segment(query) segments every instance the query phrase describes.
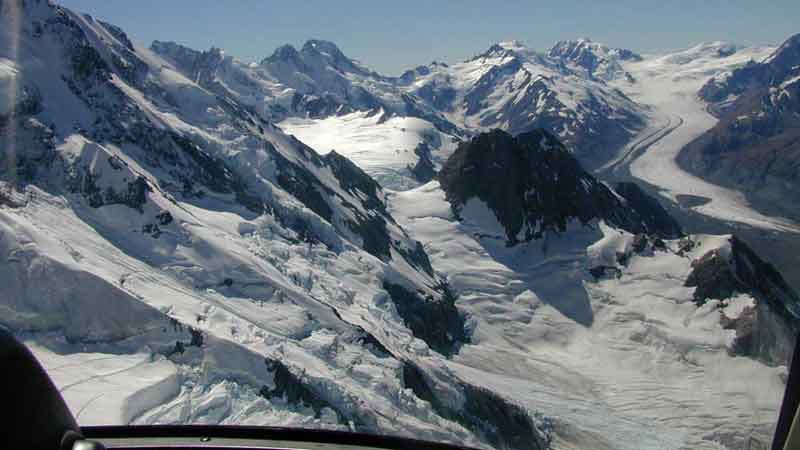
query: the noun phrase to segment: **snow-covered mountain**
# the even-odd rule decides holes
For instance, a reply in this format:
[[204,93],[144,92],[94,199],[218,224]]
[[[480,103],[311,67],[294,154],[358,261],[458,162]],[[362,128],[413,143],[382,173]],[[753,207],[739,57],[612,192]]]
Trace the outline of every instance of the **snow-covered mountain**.
[[642,57],[631,50],[616,48],[610,48],[601,43],[594,42],[589,39],[584,38],[575,40],[560,41],[553,46],[548,53],[548,57],[560,59],[574,69],[580,68],[586,71],[587,76],[610,80],[622,77],[631,82],[635,82],[631,75],[623,69],[620,62],[629,61],[641,61]]
[[174,43],[156,41],[150,46],[151,50],[170,62],[181,74],[217,95],[234,99],[250,108],[263,119],[278,123],[288,132],[297,135],[323,153],[334,150],[354,160],[385,187],[403,189],[418,185],[417,177],[411,169],[426,162],[420,151],[430,152],[434,159],[446,157],[453,141],[467,135],[467,131],[459,128],[418,98],[399,89],[395,80],[381,75],[348,58],[331,41],[309,40],[299,51],[290,45],[282,46],[259,64],[247,64],[226,55],[216,47],[202,53]]
[[275,50],[273,54],[257,64],[247,64],[225,55],[221,49],[214,48],[201,52],[170,42],[154,41],[150,49],[171,62],[186,76],[213,92],[237,98],[240,102],[250,105],[267,120],[279,121],[288,117],[321,118],[361,111],[415,117],[429,121],[442,131],[459,135],[464,133],[435,111],[397,88],[394,79],[380,75],[344,55],[333,42],[320,40],[309,40],[298,50],[287,44]]
[[518,41],[494,44],[486,51],[467,61],[450,66],[438,64],[420,67],[403,75],[401,79],[406,85],[406,89],[444,113],[453,122],[467,129],[482,130],[497,128],[516,134],[538,128],[544,128],[560,138],[586,163],[594,164],[610,157],[610,151],[625,143],[643,124],[643,109],[618,90],[606,84],[603,77],[612,77],[619,60],[635,57],[632,52],[624,50],[611,50],[601,45],[591,45],[585,41],[578,43],[559,43],[545,55],[527,48]]
[[323,157],[272,125],[235,98],[206,89],[153,52],[132,45],[121,30],[43,1],[3,2],[3,42],[3,84],[16,87],[4,106],[0,231],[1,323],[28,341],[45,363],[82,423],[239,423],[347,428],[517,449],[542,449],[543,438],[535,421],[511,401],[451,373],[444,359],[469,339],[447,282],[434,272],[421,245],[409,237],[387,211],[381,187],[347,159],[333,152]]
[[679,160],[684,167],[719,184],[746,190],[752,200],[763,208],[777,211],[796,220],[800,218],[797,213],[800,185],[797,181],[800,176],[800,84],[800,35],[794,35],[761,62],[752,61],[746,66],[725,72],[709,80],[699,91],[699,96],[710,104],[719,121],[715,126],[687,146],[682,152]]
[[[496,449],[619,449],[746,448],[769,439],[784,386],[786,360],[797,325],[799,299],[773,268],[735,237],[686,234],[658,203],[633,184],[605,185],[585,170],[557,135],[561,128],[531,129],[514,137],[502,131],[465,135],[503,122],[480,124],[482,107],[515,112],[508,88],[527,99],[519,111],[556,115],[580,128],[589,146],[597,108],[631,134],[643,110],[610,84],[637,85],[636,56],[586,43],[540,55],[511,42],[461,64],[424,66],[398,79],[384,77],[347,58],[330,43],[310,40],[300,51],[286,46],[258,65],[243,64],[215,49],[203,53],[164,42],[141,49],[117,27],[39,0],[0,3],[0,259],[0,323],[25,340],[48,369],[81,423],[207,423],[325,427],[404,435]],[[386,192],[371,175],[405,190]],[[617,63],[634,76],[612,76]],[[426,95],[425,83],[445,83]],[[481,96],[499,101],[482,106]]]
[[499,43],[472,59],[452,66],[436,62],[406,72],[398,78],[383,76],[347,57],[331,41],[309,40],[299,51],[290,45],[282,46],[259,64],[247,64],[226,56],[218,49],[200,52],[169,42],[154,42],[151,49],[174,64],[186,76],[214,92],[236,98],[252,107],[265,119],[277,121],[292,118],[311,120],[324,119],[356,113],[375,115],[382,121],[395,116],[417,118],[431,123],[439,132],[461,139],[472,132],[500,128],[515,134],[537,128],[545,128],[558,135],[587,162],[604,161],[609,157],[609,150],[624,144],[643,123],[642,109],[604,82],[618,76],[628,76],[619,66],[620,61],[636,60],[639,56],[628,50],[608,48],[604,45],[584,40],[558,43],[548,54],[540,54],[525,47],[519,42]]
[[555,137],[540,129],[513,137],[500,129],[478,136],[467,145],[462,145],[447,161],[438,176],[441,185],[453,207],[455,216],[460,216],[461,210],[474,198],[486,203],[504,227],[510,245],[542,238],[550,233],[566,231],[568,223],[576,220],[584,224],[596,219],[601,219],[616,227],[634,234],[647,234],[659,238],[676,238],[683,235],[679,224],[654,202],[655,208],[639,209],[647,203],[646,197],[631,183],[622,193],[628,195],[628,200],[586,172],[564,146]]

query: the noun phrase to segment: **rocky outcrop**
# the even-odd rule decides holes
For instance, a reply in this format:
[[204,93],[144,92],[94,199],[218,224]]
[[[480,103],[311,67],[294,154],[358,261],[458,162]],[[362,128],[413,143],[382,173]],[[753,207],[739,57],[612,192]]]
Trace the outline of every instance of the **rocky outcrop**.
[[430,181],[435,177],[436,173],[435,167],[431,158],[431,148],[424,142],[418,145],[414,150],[414,153],[420,158],[413,167],[409,166],[408,168],[416,180],[422,183],[426,183]]
[[601,219],[632,233],[647,233],[656,236],[675,237],[681,230],[655,201],[631,185],[621,185],[627,197],[617,194],[584,170],[571,153],[553,136],[541,129],[514,137],[498,129],[480,135],[469,142],[462,144],[443,166],[438,177],[457,218],[464,204],[471,198],[478,198],[488,206],[505,229],[508,245],[539,238],[548,232],[564,232],[569,221],[576,220],[584,224],[594,219]]
[[495,448],[507,450],[542,450],[547,448],[547,443],[526,410],[520,406],[488,390],[463,381],[457,378],[452,380],[452,384],[464,394],[464,405],[460,408],[455,408],[439,396],[432,380],[416,365],[404,360],[402,369],[404,385],[412,390],[417,397],[430,403],[435,412],[443,417],[457,422],[481,436]]
[[684,234],[680,225],[660,204],[657,199],[648,195],[636,184],[632,182],[617,182],[613,187],[615,192],[625,199],[625,203],[630,207],[636,211],[641,219],[644,233],[664,239],[671,239],[679,237]]
[[390,296],[398,313],[413,334],[427,343],[430,348],[446,356],[456,353],[460,344],[468,342],[468,337],[464,329],[465,321],[455,306],[456,298],[445,283],[439,287],[441,298],[427,297],[418,292],[414,292],[402,286],[384,280],[383,287]]
[[685,286],[696,288],[693,294],[694,301],[699,304],[703,304],[711,299],[723,300],[729,298],[736,292],[748,292],[748,287],[738,280],[734,273],[730,259],[719,250],[713,250],[692,262],[692,270],[685,282]]
[[725,318],[723,309],[723,327],[736,330],[735,352],[760,359],[770,364],[785,364],[791,356],[796,334],[800,329],[800,297],[784,280],[772,265],[762,260],[740,239],[732,236],[729,247],[710,251],[692,263],[692,270],[685,282],[686,287],[696,287],[693,295],[696,303],[703,304],[712,299],[726,300],[738,293],[750,294],[756,301],[755,306],[747,309],[734,319]]
[[348,416],[338,409],[332,404],[319,395],[299,376],[294,374],[285,364],[280,361],[267,358],[265,362],[268,372],[272,374],[273,378],[274,387],[272,388],[265,386],[260,390],[260,395],[267,399],[282,399],[291,404],[304,406],[313,410],[316,418],[319,418],[325,408],[329,409],[335,412],[340,423],[347,424]]

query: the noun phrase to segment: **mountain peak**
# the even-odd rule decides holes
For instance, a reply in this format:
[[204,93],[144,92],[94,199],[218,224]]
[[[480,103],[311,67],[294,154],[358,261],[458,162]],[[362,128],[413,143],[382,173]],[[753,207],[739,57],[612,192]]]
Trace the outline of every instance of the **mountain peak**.
[[296,48],[290,44],[285,44],[277,48],[276,48],[272,55],[265,59],[266,62],[289,61],[296,61],[300,59],[300,55]]
[[518,41],[506,41],[493,44],[484,52],[468,60],[472,61],[484,58],[495,58],[512,57],[516,56],[518,52],[525,50],[525,47]]
[[320,65],[329,65],[339,70],[357,73],[364,75],[379,76],[348,57],[339,49],[337,45],[330,41],[315,39],[309,39],[303,46],[300,51],[304,61],[311,66]]
[[302,53],[325,53],[335,58],[338,56],[343,57],[345,56],[338,47],[337,45],[330,41],[314,39],[311,39],[306,41],[301,50]]
[[[574,219],[586,223],[594,219],[600,219],[632,233],[649,233],[671,237],[681,233],[674,220],[650,220],[654,207],[651,202],[639,201],[644,194],[637,191],[637,202],[621,201],[618,195],[583,169],[579,163],[563,144],[545,130],[538,129],[515,136],[496,129],[477,136],[470,141],[462,144],[444,164],[439,174],[439,181],[456,214],[473,197],[485,203],[505,229],[508,245],[543,237],[546,232],[564,232],[568,222]],[[646,213],[641,209],[646,203],[648,207]]]
[[523,42],[515,39],[516,40],[503,41],[496,44],[496,46],[509,50],[516,51],[526,50],[527,48]]
[[797,65],[800,60],[800,32],[790,37],[775,50],[764,62],[767,63],[779,64],[788,66]]
[[557,42],[548,52],[548,56],[558,58],[575,60],[577,62],[582,59],[588,58],[596,60],[604,59],[632,60],[637,61],[642,59],[640,55],[630,50],[621,48],[611,48],[602,43],[596,42],[587,37],[584,37],[573,40],[562,40]]
[[181,66],[191,67],[193,63],[202,53],[202,52],[172,41],[164,41],[154,40],[150,46],[150,50],[157,54],[170,59],[178,65]]

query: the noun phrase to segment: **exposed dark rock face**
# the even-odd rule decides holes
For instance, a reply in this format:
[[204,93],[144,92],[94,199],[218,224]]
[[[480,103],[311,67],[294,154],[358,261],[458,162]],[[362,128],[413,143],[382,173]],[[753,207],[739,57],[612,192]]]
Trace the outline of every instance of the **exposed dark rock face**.
[[644,228],[643,232],[652,235],[665,239],[673,239],[683,235],[683,232],[679,223],[671,216],[667,212],[656,199],[646,194],[637,184],[630,182],[619,182],[614,185],[614,191],[624,198],[628,206],[634,209],[642,220],[642,224]]
[[404,105],[402,113],[408,116],[421,118],[430,122],[440,131],[458,136],[462,136],[467,133],[448,120],[440,113],[434,110],[425,103],[422,99],[415,95],[411,95],[406,92],[400,95]]
[[193,172],[188,184],[199,183],[205,186],[212,191],[225,194],[231,193],[240,188],[239,184],[232,170],[221,160],[213,157],[198,145],[184,136],[175,135],[171,137],[177,145],[191,160],[194,164],[190,165]]
[[385,213],[386,209],[385,205],[382,200],[381,186],[364,171],[347,158],[333,151],[323,157],[340,183],[343,189],[354,194],[358,192],[367,197],[367,199],[364,204],[366,208],[378,210]]
[[0,184],[0,207],[15,208],[19,208],[25,206],[26,202],[26,198],[9,185],[7,184]]
[[394,357],[391,351],[380,342],[376,337],[359,326],[353,324],[353,326],[357,331],[357,336],[355,340],[374,354],[379,357],[383,358],[390,357]]
[[429,275],[434,276],[434,271],[429,258],[422,244],[417,240],[415,247],[411,252],[407,252],[403,249],[397,249],[411,265],[422,270]]
[[632,250],[638,254],[642,254],[647,248],[649,242],[646,235],[640,233],[635,235],[632,244]]
[[771,364],[783,364],[790,358],[796,334],[800,328],[800,296],[790,288],[772,265],[762,260],[742,240],[732,237],[730,241],[730,253],[713,249],[692,263],[692,271],[685,282],[685,286],[696,287],[693,300],[702,305],[710,299],[727,300],[737,293],[746,293],[757,299],[755,308],[748,309],[735,320],[723,318],[723,325],[738,332],[734,350],[743,355],[754,357]]
[[271,390],[265,386],[261,389],[260,394],[267,399],[282,398],[291,404],[297,404],[306,406],[314,410],[316,418],[319,418],[323,409],[329,408],[337,413],[340,423],[347,423],[347,416],[340,411],[334,406],[318,395],[298,376],[291,372],[287,366],[278,360],[265,359],[268,372],[272,373],[275,387]]
[[[488,50],[465,62],[483,67],[479,79],[455,81],[451,71],[438,64],[432,64],[406,72],[397,81],[415,99],[436,111],[445,113],[458,111],[481,129],[500,128],[514,135],[541,128],[560,135],[567,146],[575,151],[581,161],[592,166],[607,161],[609,149],[617,148],[629,140],[644,123],[639,106],[619,91],[606,85],[603,79],[611,79],[618,73],[625,73],[617,61],[632,56],[620,49],[609,49],[599,44],[592,44],[585,55],[599,55],[590,68],[572,62],[570,54],[554,52],[550,55],[544,55],[525,49],[521,43],[492,45]],[[577,104],[565,101],[558,79],[563,76],[568,84],[583,78],[592,88],[583,91],[583,86],[576,84],[575,89],[585,92]],[[594,76],[595,72],[601,72],[595,65],[602,67],[603,76]],[[549,74],[540,73],[540,68]]]
[[142,207],[147,201],[147,193],[152,192],[152,188],[144,177],[138,177],[133,181],[125,184],[117,189],[109,186],[104,190],[97,186],[98,177],[87,169],[77,171],[74,178],[70,180],[70,184],[74,192],[80,193],[87,201],[89,205],[94,208],[98,208],[105,205],[122,204],[142,212]]
[[[421,89],[416,91],[416,95],[433,105],[437,110],[444,111],[451,111],[458,92],[453,88],[449,86],[443,86],[439,88],[433,83],[424,85]],[[425,71],[420,71],[419,74],[426,75],[431,72],[426,66]]]
[[407,248],[392,242],[388,229],[388,225],[397,226],[396,222],[386,208],[383,191],[379,184],[360,168],[347,158],[333,151],[322,157],[322,163],[327,164],[343,189],[357,198],[361,199],[362,205],[367,211],[367,215],[353,209],[354,214],[358,220],[349,223],[350,228],[361,237],[364,249],[373,255],[383,259],[391,258],[391,251],[392,247],[413,266],[433,276],[433,270],[425,250],[419,242],[413,240],[414,248]]
[[168,225],[173,222],[174,219],[169,211],[163,211],[156,216],[156,217],[159,222],[159,224],[163,226]]
[[416,180],[422,183],[426,183],[432,180],[436,175],[435,167],[431,159],[431,151],[429,146],[425,142],[421,143],[415,148],[414,152],[419,158],[418,162],[413,167],[409,166],[408,168]]
[[748,307],[735,319],[730,319],[723,314],[721,323],[725,329],[730,329],[735,330],[736,335],[732,347],[732,354],[750,355],[754,355],[758,353],[757,345],[758,335],[758,314],[757,309]]
[[364,249],[373,255],[384,258],[390,258],[391,241],[386,226],[387,220],[394,223],[394,219],[387,213],[380,185],[350,160],[334,151],[328,154],[324,158],[344,190],[358,197],[360,195],[367,198],[363,202],[363,206],[369,211],[375,211],[372,215],[366,216],[357,211],[353,211],[357,217],[357,221],[349,225],[362,239]]
[[695,303],[703,304],[710,299],[716,299],[721,300],[729,298],[736,292],[747,292],[748,288],[736,278],[728,258],[716,250],[712,250],[699,259],[692,262],[692,270],[685,282],[686,287],[696,287],[693,296]]
[[322,118],[332,115],[345,114],[358,110],[365,111],[381,109],[388,110],[389,106],[379,98],[348,78],[349,74],[361,78],[371,78],[380,83],[387,79],[365,68],[346,57],[334,43],[321,40],[308,40],[299,51],[290,45],[285,45],[277,49],[272,55],[261,62],[260,66],[295,90],[291,106],[291,114],[316,118]]
[[595,281],[606,278],[620,278],[622,275],[622,271],[618,267],[612,266],[596,266],[589,269],[590,274],[591,274]]
[[682,167],[722,185],[746,191],[756,207],[800,220],[800,112],[800,33],[790,38],[764,62],[750,64],[735,70],[727,78],[711,79],[698,94],[710,104],[710,109],[720,120],[715,126],[681,150],[678,160]]
[[[124,204],[141,212],[150,192],[158,188],[169,198],[191,202],[210,197],[257,214],[270,213],[304,240],[323,242],[335,251],[341,248],[342,238],[350,240],[385,262],[398,253],[411,264],[430,275],[434,273],[422,247],[407,236],[387,211],[380,185],[343,156],[333,153],[323,157],[296,139],[290,143],[298,158],[289,157],[269,140],[270,132],[280,132],[217,80],[218,71],[233,63],[219,48],[200,53],[173,43],[153,42],[152,49],[174,63],[176,68],[212,93],[208,100],[230,125],[262,150],[276,167],[272,181],[314,213],[279,204],[260,184],[251,167],[236,157],[222,154],[216,146],[202,137],[160,126],[112,80],[116,75],[126,80],[161,106],[180,107],[153,78],[143,76],[147,71],[164,69],[150,67],[141,60],[122,31],[108,24],[99,24],[114,37],[101,48],[64,11],[47,20],[43,32],[52,32],[65,38],[65,52],[70,70],[63,78],[71,92],[97,115],[89,130],[78,130],[100,145],[107,142],[121,147],[131,144],[138,148],[134,158],[145,168],[158,170],[159,180],[142,178],[121,159],[108,155],[107,160],[112,171],[130,171],[129,181],[108,186],[110,178],[99,169],[45,154],[39,159],[19,158],[6,178],[18,178],[21,172],[27,181],[46,162],[55,170],[66,169],[66,184],[71,192],[80,193],[90,206],[98,208],[110,204]],[[328,41],[309,41],[299,53],[288,47],[274,55],[281,64],[289,64],[297,56],[314,76],[346,81],[342,75],[329,73],[328,66],[363,75],[375,75],[347,58]],[[43,104],[37,92],[29,90],[21,98],[16,112],[3,116],[2,122],[15,121],[17,130],[25,129],[18,122],[42,111]],[[142,232],[157,238],[174,219],[169,215],[161,215],[143,225]],[[359,104],[363,88],[347,84],[345,90],[331,92],[346,93],[347,101]],[[35,138],[48,144],[53,140],[37,130]],[[52,166],[53,161],[60,161],[61,167]]]
[[384,281],[383,286],[390,296],[399,314],[413,334],[427,343],[430,348],[446,356],[450,356],[457,351],[459,344],[467,342],[468,338],[464,330],[464,320],[455,306],[456,297],[444,283],[440,288],[442,295],[440,299],[429,297],[423,297],[420,293],[412,292],[400,285]]
[[98,21],[104,28],[118,40],[127,48],[132,51],[135,50],[132,43],[124,31],[120,28],[114,25],[107,22],[102,21]]
[[277,181],[281,188],[282,188],[294,196],[308,208],[327,221],[331,221],[333,215],[333,211],[326,197],[332,194],[318,181],[310,171],[302,167],[290,163],[282,158],[278,158],[278,164],[281,170],[277,177]]
[[479,135],[470,142],[462,144],[443,166],[438,178],[457,217],[464,204],[473,196],[485,202],[506,230],[508,245],[540,238],[547,232],[564,232],[568,221],[575,219],[585,224],[593,219],[603,219],[632,233],[648,233],[656,236],[673,237],[681,230],[655,201],[633,186],[623,185],[625,192],[630,198],[623,201],[609,188],[584,170],[570,152],[553,136],[541,129],[513,137],[499,129]]
[[430,385],[431,381],[420,368],[408,361],[403,361],[403,378],[405,386],[412,389],[416,396],[430,403],[435,412],[445,418],[456,421],[485,439],[495,448],[507,450],[542,450],[548,446],[540,434],[526,410],[488,390],[457,379],[452,382],[464,393],[465,403],[462,408],[455,408],[438,397],[435,389]]
[[481,77],[464,97],[464,101],[467,107],[466,112],[467,115],[474,115],[489,106],[489,95],[495,87],[496,79],[512,74],[522,69],[522,61],[511,52],[498,47],[496,51],[504,53],[509,58],[501,64],[493,66],[484,74]]
[[184,330],[188,331],[189,335],[189,341],[180,340],[176,340],[174,347],[165,352],[165,356],[169,357],[175,354],[183,354],[188,347],[202,347],[205,340],[202,330],[197,329],[191,326],[186,325],[174,318],[169,318],[169,321],[172,327],[172,331],[178,333],[184,333]]

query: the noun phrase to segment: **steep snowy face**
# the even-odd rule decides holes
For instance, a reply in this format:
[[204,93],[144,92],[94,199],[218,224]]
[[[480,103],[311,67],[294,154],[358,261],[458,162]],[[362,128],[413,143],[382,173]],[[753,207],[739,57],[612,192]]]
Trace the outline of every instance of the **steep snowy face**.
[[[81,423],[226,423],[343,428],[521,450],[543,448],[538,425],[525,410],[449,371],[444,361],[470,339],[448,283],[436,275],[421,244],[410,237],[387,210],[382,187],[349,160],[334,152],[322,156],[265,120],[248,105],[202,81],[213,66],[224,68],[231,60],[214,50],[202,57],[170,45],[170,58],[133,46],[121,30],[45,1],[2,2],[0,56],[4,86],[13,86],[0,122],[0,324],[24,336],[46,364]],[[200,77],[186,76],[190,64]],[[491,414],[502,409],[513,416]]]
[[560,41],[549,50],[547,55],[552,58],[558,58],[573,69],[582,68],[589,77],[595,77],[606,80],[622,77],[630,81],[634,81],[631,75],[623,70],[620,61],[641,61],[642,57],[630,50],[617,48],[610,48],[600,43],[593,42],[588,39]]
[[334,150],[352,160],[385,188],[396,190],[410,189],[430,180],[440,165],[454,150],[458,141],[456,137],[440,131],[428,121],[412,117],[391,116],[383,110],[376,113],[360,112],[320,119],[302,118],[289,118],[279,123],[280,128],[307,143],[320,153],[326,153]]
[[[578,56],[570,52],[567,44],[560,45],[548,55],[543,55],[526,48],[517,41],[495,44],[483,53],[467,61],[450,66],[432,65],[425,70],[405,74],[408,90],[443,112],[452,121],[468,129],[479,130],[500,128],[514,135],[542,127],[557,136],[583,160],[589,164],[606,159],[611,150],[626,142],[637,128],[644,124],[643,110],[618,90],[608,86],[602,78],[594,75],[597,67],[590,70],[582,66]],[[606,59],[612,60],[613,51],[609,50]]]
[[553,136],[540,129],[513,137],[499,129],[478,136],[468,143],[462,144],[443,166],[438,178],[457,218],[463,209],[470,209],[471,200],[480,200],[491,210],[505,231],[508,245],[541,238],[548,233],[566,231],[569,223],[575,219],[584,225],[593,220],[603,219],[631,233],[648,233],[660,238],[675,238],[682,234],[679,226],[655,201],[646,210],[646,196],[633,185],[628,187],[625,192],[630,201],[599,182],[583,169],[571,153]]
[[796,144],[800,136],[800,51],[800,34],[789,39],[762,62],[754,62],[712,78],[699,91],[699,96],[708,103],[719,119],[716,125],[687,146],[681,153],[679,161],[688,169],[723,185],[743,188],[762,206],[772,208],[794,219],[798,218],[797,210],[800,187],[796,181],[800,175],[800,148]]

